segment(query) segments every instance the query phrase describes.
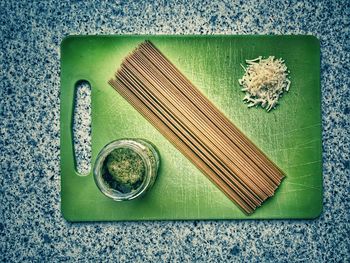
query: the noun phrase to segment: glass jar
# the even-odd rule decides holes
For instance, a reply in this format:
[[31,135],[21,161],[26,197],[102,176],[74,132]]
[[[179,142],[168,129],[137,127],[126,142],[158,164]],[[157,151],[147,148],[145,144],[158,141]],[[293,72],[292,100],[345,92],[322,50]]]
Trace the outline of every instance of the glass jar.
[[[121,139],[113,141],[105,146],[98,155],[94,167],[94,179],[97,186],[104,195],[116,201],[122,201],[135,199],[145,194],[153,185],[157,176],[160,160],[158,152],[153,144],[143,139]],[[113,178],[109,173],[109,165],[107,170],[107,164],[111,155],[109,154],[116,154],[117,150],[121,151],[121,149],[133,154],[128,156],[137,156],[138,164],[142,162],[142,171],[143,176],[136,188],[129,191],[123,191],[124,183],[105,179],[107,178]],[[126,157],[122,156],[124,163]]]

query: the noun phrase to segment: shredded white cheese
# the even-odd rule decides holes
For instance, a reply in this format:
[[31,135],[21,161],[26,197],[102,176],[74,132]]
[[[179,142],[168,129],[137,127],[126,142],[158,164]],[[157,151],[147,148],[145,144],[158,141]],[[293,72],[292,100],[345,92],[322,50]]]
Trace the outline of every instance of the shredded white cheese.
[[273,56],[269,56],[266,60],[259,56],[258,58],[251,60],[246,60],[247,65],[247,69],[241,64],[245,72],[242,78],[238,80],[240,85],[243,87],[242,89],[246,94],[242,101],[249,103],[247,107],[259,106],[259,105],[269,111],[277,105],[279,99],[286,90],[288,93],[291,82],[288,78],[289,72],[284,62],[281,58],[277,59]]

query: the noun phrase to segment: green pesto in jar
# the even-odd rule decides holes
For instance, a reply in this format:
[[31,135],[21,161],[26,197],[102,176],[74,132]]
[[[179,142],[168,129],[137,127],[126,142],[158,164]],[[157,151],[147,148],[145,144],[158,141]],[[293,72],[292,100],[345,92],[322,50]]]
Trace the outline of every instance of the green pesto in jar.
[[102,177],[108,186],[123,193],[128,193],[133,191],[137,189],[142,183],[144,179],[146,170],[144,162],[140,155],[131,149],[127,148],[117,148],[110,153],[106,158],[103,164],[102,171]]

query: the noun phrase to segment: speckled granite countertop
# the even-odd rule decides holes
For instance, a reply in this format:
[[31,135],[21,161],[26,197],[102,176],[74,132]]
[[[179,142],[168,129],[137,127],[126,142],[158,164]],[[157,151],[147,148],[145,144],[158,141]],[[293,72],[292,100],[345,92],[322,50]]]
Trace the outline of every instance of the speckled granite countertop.
[[[350,72],[349,68],[350,54],[350,1],[281,2],[275,5],[270,1],[224,1],[218,4],[211,1],[184,4],[180,1],[169,1],[164,5],[154,1],[143,1],[139,4],[123,1],[107,2],[89,1],[75,1],[69,4],[65,1],[34,3],[23,1],[1,1],[0,6],[0,33],[2,41],[0,49],[0,150],[1,175],[0,180],[0,262],[58,262],[62,261],[97,262],[104,261],[131,262],[222,262],[233,261],[260,262],[349,262],[350,208],[349,192],[350,184],[349,164],[350,110]],[[322,88],[324,187],[324,210],[319,219],[307,221],[195,221],[84,223],[67,223],[62,217],[60,210],[59,125],[59,75],[60,41],[68,34],[127,34],[313,34],[321,40],[322,66]]]

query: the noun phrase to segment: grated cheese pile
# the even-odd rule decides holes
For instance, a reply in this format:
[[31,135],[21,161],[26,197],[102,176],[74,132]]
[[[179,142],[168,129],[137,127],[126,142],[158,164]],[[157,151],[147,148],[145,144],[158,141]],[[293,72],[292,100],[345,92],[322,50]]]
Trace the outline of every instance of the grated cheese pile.
[[259,56],[258,58],[251,60],[246,60],[247,65],[247,69],[241,64],[245,72],[242,78],[238,80],[240,85],[243,87],[242,89],[246,94],[242,101],[249,103],[248,107],[258,106],[259,105],[269,111],[274,108],[278,103],[278,99],[282,96],[283,92],[288,91],[291,83],[288,77],[289,71],[281,58],[277,59],[273,56],[269,56],[266,60]]

